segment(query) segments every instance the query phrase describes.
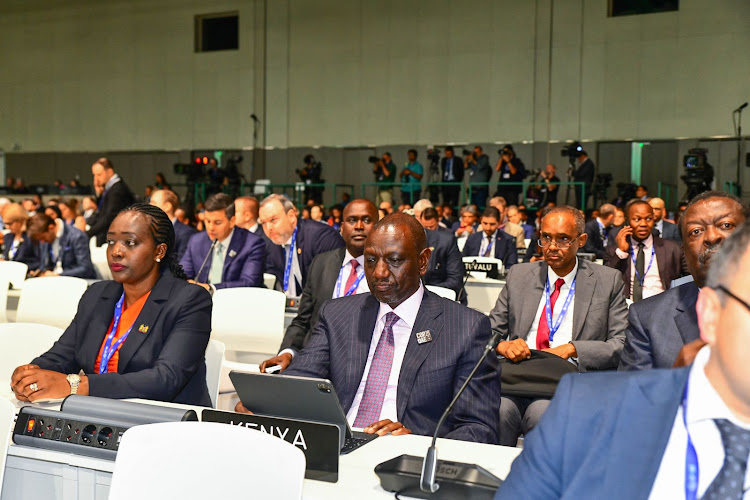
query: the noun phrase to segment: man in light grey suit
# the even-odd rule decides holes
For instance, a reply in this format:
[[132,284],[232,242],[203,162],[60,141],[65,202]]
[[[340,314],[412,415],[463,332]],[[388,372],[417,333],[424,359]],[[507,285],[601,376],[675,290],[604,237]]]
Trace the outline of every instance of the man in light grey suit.
[[640,370],[654,368],[670,368],[674,366],[685,366],[691,364],[696,354],[706,344],[700,338],[697,316],[695,307],[700,288],[704,285],[712,255],[717,252],[725,240],[736,228],[744,223],[746,218],[745,208],[737,197],[723,192],[708,191],[696,196],[689,204],[680,220],[682,232],[685,236],[682,245],[688,267],[694,282],[684,284],[632,305],[629,310],[625,344],[620,361],[619,370]]
[[[497,347],[497,353],[515,363],[521,362],[531,356],[531,349],[550,352],[574,363],[581,372],[613,369],[617,367],[624,340],[627,323],[627,307],[623,293],[624,284],[619,271],[577,259],[577,251],[586,244],[585,221],[579,210],[566,206],[559,206],[546,213],[541,223],[540,245],[544,256],[544,261],[532,263],[518,264],[509,271],[506,283],[490,315],[492,330],[501,333],[503,339]],[[514,446],[519,435],[529,432],[537,423],[549,404],[549,398],[503,397],[501,398],[500,419],[501,445]]]

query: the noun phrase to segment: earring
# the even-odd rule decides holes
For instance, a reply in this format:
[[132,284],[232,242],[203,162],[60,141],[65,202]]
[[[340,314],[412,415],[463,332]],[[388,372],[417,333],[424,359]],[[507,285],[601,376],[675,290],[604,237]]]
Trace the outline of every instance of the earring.
[[156,262],[161,262],[161,258],[158,257],[154,260],[156,260]]

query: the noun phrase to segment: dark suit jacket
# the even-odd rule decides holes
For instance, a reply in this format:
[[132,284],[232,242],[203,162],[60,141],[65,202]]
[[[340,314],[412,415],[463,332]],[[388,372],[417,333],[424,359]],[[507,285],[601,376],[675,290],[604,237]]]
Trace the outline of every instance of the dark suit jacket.
[[[314,257],[318,254],[339,248],[343,248],[345,244],[339,233],[327,225],[311,220],[298,219],[298,230],[296,244],[298,251],[298,257],[302,280],[301,287],[305,287],[308,271]],[[285,254],[283,247],[275,244],[263,234],[267,245],[266,259],[266,272],[276,275],[278,287],[283,282],[284,270],[286,265]]]
[[[573,312],[573,327],[572,342],[578,354],[578,367],[581,372],[588,371],[614,369],[618,366],[627,326],[627,307],[623,294],[623,285],[619,273],[603,266],[579,259]],[[547,278],[548,265],[543,261],[532,263],[524,263],[514,266],[507,275],[506,282],[490,315],[492,329],[501,333],[504,340],[526,339],[534,321],[544,290]]]
[[123,180],[121,179],[104,192],[97,201],[99,208],[97,212],[89,223],[90,228],[86,233],[89,238],[93,237],[97,237],[97,246],[102,246],[105,242],[108,229],[111,223],[120,211],[129,206],[135,201],[133,194]]
[[[454,155],[453,159],[452,168],[453,175],[455,180],[454,182],[459,182],[463,181],[464,173],[464,165],[462,159],[457,157]],[[441,181],[444,181],[446,174],[446,167],[448,158],[444,157],[441,160],[441,172],[442,174]]]
[[[502,260],[504,266],[506,270],[518,262],[516,239],[501,230],[498,229],[496,239],[493,245],[493,253],[492,257]],[[479,231],[468,236],[463,251],[463,256],[478,256],[481,248],[482,240],[484,237],[484,231]]]
[[16,253],[12,259],[9,258],[9,253],[15,237],[13,233],[9,233],[3,236],[4,247],[3,248],[3,256],[5,260],[11,260],[27,264],[29,270],[34,270],[39,268],[40,264],[40,260],[39,245],[30,238],[27,233],[24,233],[23,239],[19,245]]
[[[263,287],[263,270],[265,251],[265,244],[261,238],[240,227],[235,226],[233,234],[226,251],[221,283],[213,284],[217,289],[236,287]],[[189,278],[202,283],[207,283],[213,255],[209,256],[199,276],[198,273],[204,260],[211,250],[211,240],[204,231],[193,235],[189,241],[187,249],[180,262],[186,274]]]
[[175,238],[175,251],[177,254],[177,262],[181,260],[187,249],[187,246],[190,239],[197,231],[196,229],[177,220],[174,222]]
[[[42,368],[68,374],[83,370],[89,378],[89,394],[93,396],[115,398],[139,398],[206,406],[212,406],[206,384],[206,370],[204,355],[210,336],[212,303],[210,294],[200,287],[175,278],[169,271],[165,271],[152,290],[129,335],[119,350],[118,373],[94,374],[95,362],[112,320],[116,303],[123,293],[122,285],[113,281],[104,281],[92,284],[80,300],[77,313],[71,324],[49,351],[32,361]],[[147,333],[140,330],[141,324],[148,327]]]
[[[689,373],[689,368],[673,370],[651,370],[629,373],[570,374],[563,377],[549,406],[538,425],[525,439],[523,452],[513,463],[509,474],[497,493],[496,499],[589,499],[627,500],[648,498],[664,454]],[[683,493],[675,491],[675,499]]]
[[464,267],[461,254],[458,249],[455,236],[450,231],[444,230],[426,230],[427,238],[427,245],[433,249],[428,265],[427,273],[422,277],[423,284],[443,287],[454,290],[458,294],[462,286],[464,275]]
[[[679,243],[682,241],[680,232],[678,226],[675,224],[664,220],[662,227],[663,234],[660,235],[661,238],[671,240]],[[656,232],[656,227],[654,229]]]
[[606,252],[603,239],[602,239],[598,222],[595,218],[586,223],[584,232],[588,235],[587,241],[582,250],[582,252],[591,253],[595,254],[598,259],[604,259],[606,255]]
[[[397,416],[399,421],[413,432],[420,435],[432,435],[443,412],[478,360],[491,334],[487,316],[425,290],[424,296],[407,347],[399,378],[397,393]],[[330,379],[335,387],[344,411],[349,411],[363,376],[380,303],[369,293],[330,301],[322,307],[319,322],[314,329],[309,343],[295,358],[284,374],[291,375]],[[467,389],[467,393],[459,400],[438,434],[442,437],[494,444],[498,443],[500,379],[498,361],[491,355],[482,365]],[[431,331],[432,341],[418,344],[415,332]]]
[[[55,257],[61,260],[63,272],[60,274],[63,276],[69,276],[87,279],[96,279],[96,272],[92,263],[90,254],[89,241],[85,234],[77,228],[64,224],[63,233],[60,238],[60,255]],[[44,242],[39,242],[39,249],[41,264],[39,270],[54,270],[56,263],[50,260],[50,250],[51,244]]]
[[[672,281],[688,273],[684,255],[680,245],[672,241],[661,238],[657,236],[653,236],[655,255],[661,280],[665,291],[668,290]],[[629,236],[630,249],[628,257],[621,260],[616,253],[617,245],[608,245],[606,249],[606,256],[604,264],[621,272],[622,278],[625,285],[624,291],[626,298],[630,298],[632,289],[631,276],[632,256],[632,238]],[[650,253],[644,257],[646,267],[651,258]]]
[[332,298],[337,279],[346,254],[346,248],[341,248],[318,254],[311,263],[308,274],[308,278],[300,298],[298,313],[287,329],[281,344],[279,351],[289,348],[299,351],[308,343],[312,330],[318,322],[320,309],[323,304]]
[[695,283],[691,282],[668,290],[662,293],[636,303],[630,306],[628,318],[629,324],[626,334],[626,339],[619,367],[620,370],[636,370],[656,368],[671,368],[681,348],[686,344],[701,337],[697,321],[696,305],[699,289]]

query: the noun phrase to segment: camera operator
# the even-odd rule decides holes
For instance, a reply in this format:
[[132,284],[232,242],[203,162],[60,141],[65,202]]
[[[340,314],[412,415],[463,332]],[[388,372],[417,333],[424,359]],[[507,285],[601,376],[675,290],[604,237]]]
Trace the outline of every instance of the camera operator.
[[395,182],[397,166],[393,163],[391,154],[386,151],[381,158],[371,157],[369,161],[373,164],[373,169],[378,187],[378,193],[375,204],[380,205],[383,201],[392,204],[393,183]]
[[410,149],[407,154],[408,161],[400,175],[400,181],[402,182],[401,191],[402,203],[412,205],[421,198],[421,180],[423,176],[423,166],[417,160],[418,152],[414,149]]
[[[463,182],[464,169],[459,159],[455,157],[453,146],[445,146],[445,155],[441,162],[442,178],[443,182]],[[443,203],[454,207],[458,205],[461,186],[454,186],[443,186]]]
[[470,169],[469,175],[470,175],[469,183],[471,191],[471,203],[476,205],[480,209],[485,207],[487,198],[489,193],[489,188],[488,184],[492,175],[492,169],[487,155],[483,153],[483,148],[477,144],[472,152],[468,150],[463,150],[464,158],[464,169]]
[[499,151],[500,157],[494,169],[499,173],[497,190],[494,196],[501,196],[511,205],[518,203],[520,194],[524,191],[521,183],[526,176],[526,172],[524,164],[516,155],[512,145],[506,145]]
[[556,175],[556,166],[550,163],[546,165],[545,170],[539,173],[539,177],[543,184],[538,184],[537,187],[541,191],[542,195],[540,206],[544,207],[551,203],[557,206],[557,199],[560,179]]
[[207,192],[207,196],[221,192],[224,185],[228,184],[228,180],[224,171],[220,168],[216,159],[212,157],[213,158],[209,158],[208,168],[206,174],[209,180]]
[[576,204],[575,207],[580,209],[585,206],[588,198],[592,192],[592,187],[595,174],[595,166],[592,160],[587,155],[586,150],[581,150],[578,156],[575,160],[575,168],[572,175],[574,182],[581,182],[585,183],[585,200],[583,195],[581,186],[575,185]]
[[308,154],[303,158],[304,167],[295,171],[306,185],[305,192],[305,200],[313,199],[315,204],[322,204],[322,189],[319,187],[310,187],[311,184],[321,184],[322,164],[316,160],[312,154]]

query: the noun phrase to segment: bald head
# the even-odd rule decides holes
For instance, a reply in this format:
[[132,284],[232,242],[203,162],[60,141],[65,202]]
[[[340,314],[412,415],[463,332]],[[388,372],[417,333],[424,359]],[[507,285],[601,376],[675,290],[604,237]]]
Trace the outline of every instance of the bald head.
[[648,204],[653,208],[654,214],[654,218],[655,222],[659,222],[663,218],[665,214],[665,203],[663,199],[656,197],[648,199]]
[[404,232],[408,237],[408,241],[401,241],[400,244],[407,244],[413,241],[416,252],[420,252],[427,247],[426,234],[422,225],[412,216],[406,214],[394,213],[385,217],[378,222],[373,229],[373,233],[387,234],[391,234],[395,231]]

